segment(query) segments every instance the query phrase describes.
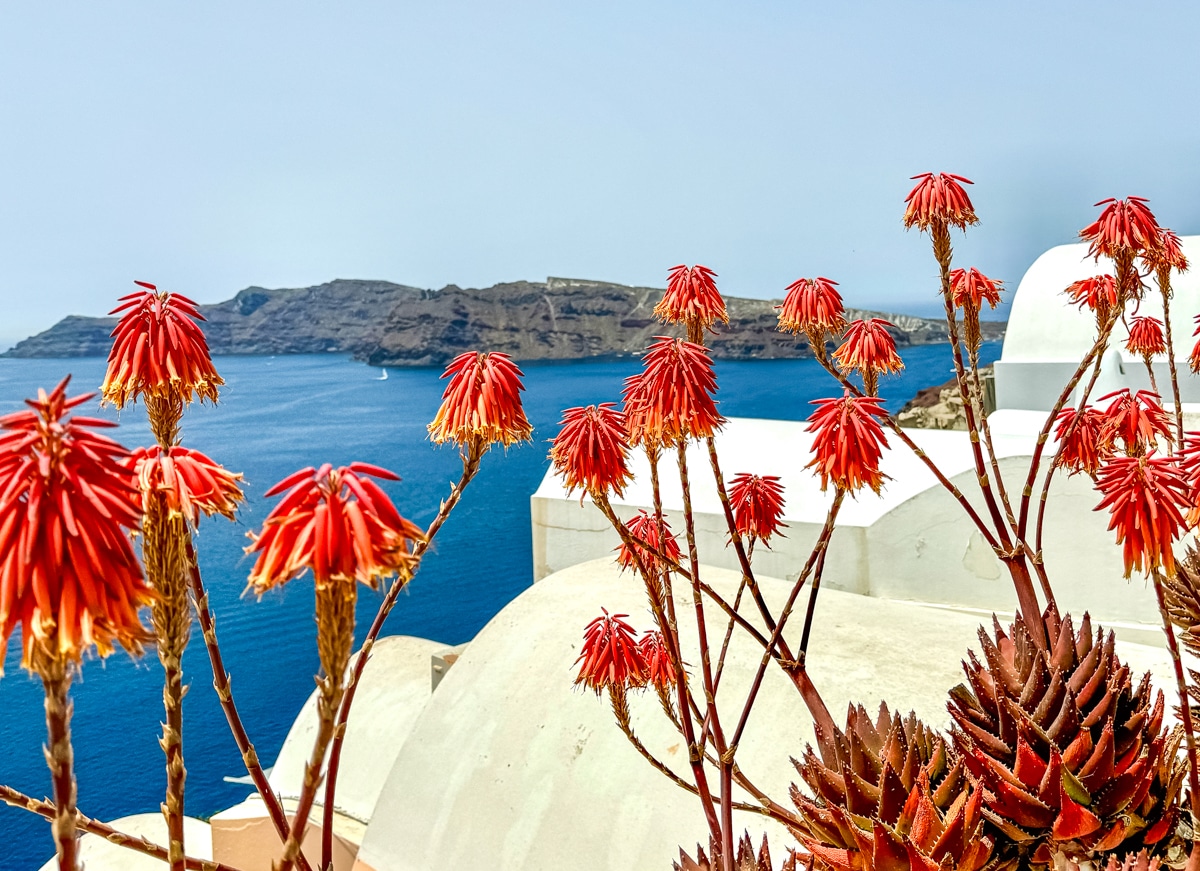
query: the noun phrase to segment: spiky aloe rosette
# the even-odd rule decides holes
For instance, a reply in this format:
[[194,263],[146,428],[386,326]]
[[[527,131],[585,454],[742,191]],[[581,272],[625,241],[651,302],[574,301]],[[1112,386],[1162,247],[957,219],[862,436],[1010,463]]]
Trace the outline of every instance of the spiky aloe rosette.
[[940,736],[911,714],[903,719],[883,704],[874,723],[862,705],[849,708],[846,732],[817,733],[820,757],[809,747],[796,767],[811,791],[810,798],[793,785],[792,798],[805,825],[796,834],[814,857],[817,868],[833,871],[953,871],[976,871],[988,864],[994,849],[993,839],[983,830],[982,795],[973,777]]
[[[755,851],[747,831],[737,843],[733,864],[734,871],[774,871],[775,867],[772,862],[767,839],[765,835],[758,851]],[[680,860],[673,863],[673,871],[714,871],[722,867],[721,857],[719,847],[710,841],[708,853],[703,847],[697,845],[695,859],[680,849]],[[800,869],[813,870],[813,860],[811,856],[806,857],[790,851],[788,856],[780,867],[780,871],[796,871]]]
[[[1163,577],[1163,589],[1166,607],[1171,620],[1181,631],[1179,638],[1185,649],[1194,657],[1200,657],[1200,553],[1194,544],[1189,546],[1186,557],[1176,562],[1175,575]],[[1187,689],[1193,703],[1191,707],[1193,719],[1200,715],[1200,671],[1188,668],[1190,679]]]
[[968,769],[983,785],[985,817],[1015,844],[1017,851],[1035,864],[1047,863],[1056,855],[1094,857],[1119,849],[1123,852],[1165,842],[1174,832],[1183,768],[1176,763],[1179,735],[1163,733],[1164,695],[1152,690],[1148,672],[1134,688],[1129,668],[1116,657],[1114,635],[1093,628],[1086,613],[1076,633],[1069,618],[1050,613],[1045,619],[1050,649],[1038,649],[1019,615],[1007,634],[994,620],[994,637],[981,627],[979,634],[984,662],[970,652],[964,666],[968,682],[951,689],[950,713],[956,724],[952,737]]

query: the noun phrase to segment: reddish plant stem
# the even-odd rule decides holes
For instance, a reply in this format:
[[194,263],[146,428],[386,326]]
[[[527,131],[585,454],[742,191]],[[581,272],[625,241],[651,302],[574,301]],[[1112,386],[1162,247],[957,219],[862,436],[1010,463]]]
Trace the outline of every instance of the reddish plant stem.
[[[833,727],[834,723],[823,701],[807,676],[800,678],[796,662],[781,654],[776,643],[766,637],[733,608],[720,594],[709,585],[701,581],[700,588],[718,606],[750,637],[756,641],[778,663],[801,694],[815,720],[824,727]],[[686,580],[690,580],[690,573],[661,552],[652,547],[646,542],[625,531],[626,543],[638,545],[669,565]],[[801,575],[806,577],[811,568],[809,564]],[[810,555],[810,564],[817,557]]]
[[681,441],[676,447],[678,472],[680,476],[686,537],[692,586],[698,645],[701,660],[702,682],[706,700],[705,729],[711,731],[714,747],[720,758],[719,772],[720,794],[720,841],[723,845],[725,871],[733,871],[731,758],[727,758],[727,750],[716,704],[711,658],[703,600],[699,584],[699,563],[686,455],[686,443]]
[[[990,547],[999,553],[1000,546],[992,529],[983,520],[955,484],[948,479],[940,469],[897,423],[891,415],[882,420],[891,431],[926,467],[940,484],[960,505]],[[846,389],[854,396],[859,397],[866,395],[842,373],[826,360],[821,360],[823,367]]]
[[345,680],[354,643],[355,610],[358,584],[354,577],[315,578],[315,609],[317,628],[317,646],[321,668],[317,683],[317,732],[305,771],[290,830],[277,871],[289,871],[302,851],[304,837],[320,783],[329,743],[335,730],[336,718],[343,697]]
[[[682,789],[698,796],[696,787],[682,778],[649,751],[633,730],[627,716],[622,717],[618,706],[614,701],[613,706],[618,725],[636,750],[657,770]],[[750,792],[764,802],[760,806],[744,802],[733,802],[733,809],[762,815],[775,820],[786,826],[798,826],[803,824],[800,818],[756,791],[752,784]],[[710,795],[710,801],[717,801],[719,797]]]
[[1175,413],[1177,433],[1176,450],[1182,450],[1184,440],[1183,415],[1172,333],[1170,310],[1170,298],[1172,294],[1170,279],[1170,267],[1168,267],[1157,271],[1157,278],[1163,301],[1165,336],[1167,351],[1167,357],[1175,407]]
[[[679,662],[682,663],[682,648],[680,642],[673,590],[672,571],[679,571],[690,583],[691,573],[681,567],[676,561],[667,559],[659,552],[659,568],[661,572],[661,586],[669,631],[679,657]],[[646,451],[650,466],[652,490],[652,505],[656,522],[659,543],[666,541],[666,529],[662,502],[658,462],[660,455],[660,448],[647,446]],[[704,719],[690,691],[686,686],[686,672],[682,671],[682,664],[678,673],[684,676],[677,686],[683,686],[686,691],[680,694],[680,705],[688,704],[680,710],[690,710],[698,723]],[[713,838],[718,836],[713,831]]]
[[1169,652],[1171,656],[1180,702],[1180,718],[1183,726],[1187,748],[1191,812],[1193,821],[1200,820],[1200,774],[1194,726],[1186,680],[1177,641],[1166,603],[1160,572],[1154,571],[1152,578],[1156,593],[1157,601]]
[[983,389],[979,366],[978,345],[968,347],[971,383],[980,429],[996,483],[1010,528],[1016,533],[1017,521],[999,466],[984,402]]
[[[768,631],[774,631],[774,619],[759,589],[748,554],[741,537],[736,528],[736,524],[720,465],[714,438],[709,436],[706,441],[709,459],[722,509],[743,576]],[[783,651],[785,656],[791,656],[784,641]]]
[[61,659],[51,659],[47,656],[47,662],[37,668],[42,678],[45,696],[45,714],[48,734],[45,756],[51,775],[56,811],[51,824],[60,871],[76,871],[78,864],[75,818],[76,785],[73,770],[73,750],[71,742],[70,723],[73,708],[69,695],[71,667]]
[[671,561],[632,533],[616,514],[605,493],[591,493],[593,502],[602,512],[617,532],[633,558],[637,570],[644,578],[652,613],[667,645],[668,654],[677,675],[684,674],[682,656],[677,633],[672,633],[667,625],[667,618],[664,601],[660,593],[661,587],[654,566],[647,566],[641,555],[641,551],[655,554],[655,558],[661,563],[665,559]]
[[[659,627],[674,646],[678,660],[676,689],[680,711],[680,720],[689,752],[689,761],[707,823],[714,841],[720,841],[721,829],[716,807],[712,800],[703,759],[703,749],[697,739],[692,717],[698,711],[688,688],[687,672],[682,668],[682,651],[679,638],[670,570],[665,560],[661,559],[663,584],[664,614],[668,625]],[[658,470],[658,448],[647,447],[646,451],[650,466],[654,515],[657,520],[659,543],[664,542],[666,538]]]
[[[287,838],[290,828],[286,815],[279,798],[271,788],[255,749],[245,729],[232,694],[230,676],[224,665],[215,630],[215,621],[210,608],[208,597],[197,563],[194,548],[189,540],[187,553],[190,569],[190,583],[193,601],[204,639],[213,675],[213,686],[246,769],[264,805],[282,843]],[[302,853],[297,860],[303,871],[311,871]]]
[[[728,622],[721,647],[714,676],[714,686],[718,691],[729,646],[731,642],[733,632],[736,624],[732,617]],[[738,611],[743,594],[747,587],[747,578],[743,575],[737,590],[732,607],[734,612]],[[755,540],[752,536],[747,549],[748,555],[752,558]]]
[[[76,809],[74,815],[76,829],[98,836],[113,844],[147,855],[165,863],[169,860],[167,849],[144,838],[132,836],[87,816]],[[58,814],[58,808],[54,802],[34,798],[5,785],[0,785],[0,800],[11,806],[31,812],[51,821],[55,820]],[[186,868],[196,871],[240,871],[233,866],[210,860],[185,857]]]
[[[948,225],[943,221],[931,226],[931,236],[935,257],[939,263],[941,287],[957,381],[964,398],[964,410],[978,483],[1000,544],[998,554],[1009,570],[1017,595],[1019,607],[1031,629],[1033,639],[1039,648],[1046,649],[1048,643],[1035,588],[1021,549],[1014,548],[1009,526],[1001,512],[989,478],[980,443],[979,427],[975,417],[970,387],[965,373],[951,289],[950,272],[952,252]],[[1012,518],[1012,506],[1005,504],[1007,515]]]
[[991,483],[980,443],[980,431],[971,397],[972,393],[965,370],[952,292],[950,275],[952,259],[952,251],[948,226],[943,221],[931,226],[931,236],[935,257],[939,263],[941,290],[957,383],[964,400],[964,411],[978,483],[1000,542],[1007,550],[1011,550],[1011,540]]
[[[165,720],[160,745],[165,757],[166,789],[162,810],[168,829],[169,864],[172,871],[183,871],[185,851],[184,836],[184,810],[186,775],[183,747],[183,701],[182,658],[189,640],[191,616],[188,604],[188,571],[185,553],[190,547],[190,533],[185,518],[170,513],[161,494],[156,494],[143,521],[143,556],[147,580],[160,596],[151,605],[159,659],[164,671],[163,699]],[[184,402],[180,396],[146,397],[145,402],[150,427],[160,448],[166,451],[178,442]]]
[[[1045,511],[1048,503],[1048,496],[1053,477],[1058,467],[1063,445],[1070,439],[1079,425],[1081,418],[1077,415],[1067,428],[1047,469],[1039,499],[1039,505],[1034,528],[1034,543],[1039,563],[1042,561],[1043,535]],[[1078,407],[1081,411],[1085,407],[1100,373],[1103,358],[1097,354],[1094,359],[1093,371],[1081,395]],[[1052,412],[1052,418],[1057,416],[1057,412]]]
[[331,867],[332,857],[333,818],[341,754],[345,738],[346,726],[357,688],[376,641],[388,616],[398,600],[399,595],[419,569],[420,562],[433,540],[460,500],[465,489],[478,472],[482,457],[488,448],[487,443],[477,439],[460,452],[463,469],[459,482],[452,487],[451,494],[440,506],[439,511],[426,531],[423,540],[417,543],[413,551],[414,563],[407,578],[397,578],[387,590],[351,669],[337,713],[326,772],[322,813],[322,870]]
[[[846,491],[838,487],[817,541],[791,591],[770,638],[766,645],[731,741],[731,746],[735,747],[739,744],[765,675],[766,668],[780,639],[798,596],[809,575],[816,571],[798,660],[791,662],[787,672],[804,672],[808,633],[811,624],[820,574],[824,559]],[[833,722],[827,708],[814,687],[809,692],[799,683],[795,683],[815,720],[824,728],[832,726]],[[811,688],[811,681],[806,680],[807,685]]]

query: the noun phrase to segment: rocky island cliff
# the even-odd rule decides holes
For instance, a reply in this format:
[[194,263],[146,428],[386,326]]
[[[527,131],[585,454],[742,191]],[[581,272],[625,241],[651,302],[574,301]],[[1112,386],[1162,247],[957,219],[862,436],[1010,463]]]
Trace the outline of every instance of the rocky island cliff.
[[[481,349],[506,352],[521,361],[556,360],[640,355],[652,337],[667,330],[651,313],[664,290],[577,279],[549,278],[544,282],[513,282],[482,289],[465,289],[452,285],[435,291],[381,281],[337,280],[316,286],[296,289],[247,288],[228,301],[200,306],[213,354],[343,353],[379,366],[441,366],[464,350]],[[808,356],[805,341],[776,331],[776,301],[726,297],[730,324],[719,324],[710,344],[715,357],[727,359],[774,359]],[[3,356],[13,357],[59,357],[106,356],[111,346],[110,333],[117,319],[72,316],[21,342]],[[945,340],[945,325],[941,321],[894,314],[849,310],[848,317],[881,316],[895,324],[897,344],[921,344]],[[984,339],[1002,338],[1004,323],[985,323]]]

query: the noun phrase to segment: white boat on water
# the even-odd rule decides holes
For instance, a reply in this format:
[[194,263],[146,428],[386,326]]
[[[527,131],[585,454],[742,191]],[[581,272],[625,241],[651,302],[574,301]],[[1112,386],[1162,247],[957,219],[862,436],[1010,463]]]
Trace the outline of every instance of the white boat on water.
[[386,368],[382,368],[379,376],[376,380],[384,381],[388,380],[388,373]]

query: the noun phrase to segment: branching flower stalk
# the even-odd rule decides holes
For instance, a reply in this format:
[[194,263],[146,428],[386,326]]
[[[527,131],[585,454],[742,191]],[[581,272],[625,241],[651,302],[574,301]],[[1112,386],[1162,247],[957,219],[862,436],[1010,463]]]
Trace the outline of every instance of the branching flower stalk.
[[[1103,355],[1108,345],[1116,319],[1115,310],[1100,328],[1100,335],[1073,375],[1048,416],[1039,435],[1022,499],[1020,522],[1023,535],[1028,515],[1029,499],[1040,468],[1040,462],[1046,441],[1067,400],[1078,385],[1088,365],[1092,365],[1092,373],[1079,398],[1078,410],[1085,409],[1101,370]],[[1060,444],[1044,474],[1034,529],[1034,549],[1039,575],[1049,589],[1043,557],[1043,536],[1045,513],[1052,481],[1059,464],[1063,447],[1075,433],[1081,422],[1077,416],[1059,439]]]
[[318,730],[289,833],[278,871],[289,871],[297,861],[311,809],[322,777],[323,764],[343,694],[346,671],[353,642],[355,605],[359,581],[373,588],[386,576],[409,577],[415,561],[409,545],[422,537],[423,532],[401,516],[374,478],[398,480],[396,474],[370,464],[355,463],[335,469],[330,465],[300,470],[270,489],[266,495],[284,495],[266,519],[261,533],[251,534],[253,543],[246,551],[258,555],[249,580],[251,589],[260,594],[311,570],[316,588],[317,646],[323,672],[318,679]]
[[1157,245],[1142,252],[1141,257],[1143,262],[1155,276],[1163,304],[1166,352],[1172,387],[1176,421],[1177,445],[1182,446],[1184,437],[1182,405],[1180,395],[1170,312],[1170,302],[1173,295],[1171,277],[1172,271],[1185,272],[1190,266],[1182,250],[1179,237],[1169,229],[1159,228]]
[[421,561],[438,532],[459,502],[465,489],[478,472],[481,458],[488,446],[484,441],[477,439],[460,451],[463,467],[462,475],[457,484],[452,485],[450,496],[441,503],[438,513],[414,548],[412,574],[404,578],[397,578],[388,588],[349,672],[337,716],[330,747],[324,786],[324,795],[322,811],[322,867],[328,867],[332,859],[333,818],[342,747],[343,749],[347,724],[357,688],[383,626],[402,592],[419,568]]
[[[202,319],[194,302],[176,294],[161,292],[152,284],[137,282],[144,290],[126,296],[111,314],[124,313],[113,332],[114,340],[102,389],[103,400],[119,409],[142,396],[158,447],[167,452],[177,445],[184,407],[197,397],[216,403],[218,386],[224,383],[214,369],[205,337],[197,322]],[[167,497],[158,493],[146,495],[143,528],[143,554],[148,580],[157,593],[152,610],[159,659],[164,671],[163,695],[165,718],[160,745],[166,758],[166,793],[163,809],[168,828],[169,863],[172,871],[182,871],[185,852],[183,819],[186,775],[183,747],[183,695],[182,658],[190,636],[191,613],[188,601],[189,573],[185,551],[191,546],[187,520],[167,506]]]
[[[194,551],[189,550],[191,590],[198,619],[213,673],[213,686],[248,774],[263,802],[269,816],[282,844],[287,838],[291,829],[280,799],[270,785],[255,748],[247,733],[233,698],[230,675],[225,667],[216,636],[215,623],[209,604],[208,592],[204,586],[195,558]],[[304,854],[297,856],[298,867],[303,871],[308,871],[309,866]]]

